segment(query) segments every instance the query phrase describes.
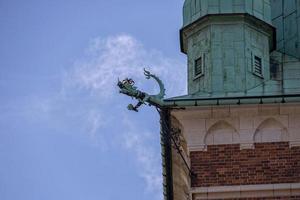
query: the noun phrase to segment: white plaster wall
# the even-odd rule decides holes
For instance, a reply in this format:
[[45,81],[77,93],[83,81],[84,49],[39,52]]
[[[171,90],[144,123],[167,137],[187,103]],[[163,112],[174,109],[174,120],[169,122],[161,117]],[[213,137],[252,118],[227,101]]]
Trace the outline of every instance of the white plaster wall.
[[172,115],[177,118],[183,127],[183,134],[186,140],[189,151],[197,151],[206,149],[207,145],[230,144],[241,144],[241,148],[253,148],[253,143],[268,142],[275,142],[288,141],[292,147],[300,145],[300,104],[291,103],[287,104],[272,104],[248,105],[197,107],[190,108],[183,110],[172,111]]

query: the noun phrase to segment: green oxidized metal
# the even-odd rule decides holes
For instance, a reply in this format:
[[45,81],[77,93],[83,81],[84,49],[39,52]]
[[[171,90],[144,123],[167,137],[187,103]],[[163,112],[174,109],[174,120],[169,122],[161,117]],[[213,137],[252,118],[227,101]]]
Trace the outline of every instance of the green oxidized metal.
[[164,104],[170,106],[184,106],[248,104],[269,103],[299,102],[300,80],[299,74],[300,66],[299,60],[300,56],[300,0],[276,0],[272,1],[268,0],[185,0],[183,11],[183,27],[180,31],[181,52],[187,54],[188,66],[188,95],[165,99]]
[[[184,5],[183,14],[184,27],[181,30],[181,46],[182,52],[186,53],[188,58],[188,93],[193,95],[204,96],[215,96],[213,95],[225,96],[231,94],[245,94],[251,89],[256,87],[269,79],[269,73],[270,51],[274,50],[275,46],[274,38],[275,30],[271,25],[271,12],[270,1],[262,1],[242,0],[238,1],[228,0],[186,0]],[[201,60],[200,68],[202,67],[202,74],[196,74],[195,69]],[[256,62],[261,65],[260,73],[255,73],[256,68],[253,67]]]
[[234,14],[247,13],[254,16],[259,19],[271,24],[271,5],[270,0],[185,0],[183,11],[183,22],[184,26],[185,26],[208,14]]
[[[300,59],[300,0],[292,1],[277,0],[273,1],[267,0],[185,0],[183,11],[183,27],[180,31],[180,42],[182,52],[186,54],[188,62],[188,95],[163,100],[163,95],[149,95],[138,90],[129,79],[118,83],[122,93],[135,97],[139,101],[136,106],[129,104],[128,109],[137,111],[138,106],[146,103],[151,105],[166,106],[182,106],[234,104],[271,102],[299,101],[290,95],[299,93],[300,78],[299,77],[300,63],[298,59],[287,55],[292,55]],[[160,80],[154,76],[158,83],[163,86]],[[277,30],[272,26],[276,26]]]
[[135,106],[131,104],[128,105],[128,109],[131,110],[138,112],[138,108],[143,104],[154,105],[158,107],[162,106],[163,104],[163,99],[165,95],[165,89],[163,84],[161,80],[155,75],[144,69],[144,74],[147,80],[148,79],[153,78],[158,84],[160,88],[160,92],[158,94],[154,95],[150,95],[137,89],[138,88],[134,86],[134,81],[131,79],[127,78],[122,81],[118,81],[118,84],[117,84],[120,89],[120,93],[122,93],[131,97],[133,97],[138,100],[138,102]]
[[300,59],[300,0],[272,0],[272,24],[276,27],[277,39],[277,50]]

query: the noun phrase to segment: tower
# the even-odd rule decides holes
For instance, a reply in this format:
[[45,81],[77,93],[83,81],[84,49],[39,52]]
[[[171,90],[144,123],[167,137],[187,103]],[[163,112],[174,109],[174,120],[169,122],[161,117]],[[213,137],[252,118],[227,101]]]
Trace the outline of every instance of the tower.
[[[297,49],[297,40],[300,33],[293,22],[299,20],[297,13],[300,13],[300,0],[281,1],[283,0],[185,0],[183,11],[183,27],[180,31],[181,51],[187,55],[188,94],[164,100],[164,106],[170,110],[171,120],[171,136],[177,139],[174,143],[180,146],[180,150],[173,148],[172,153],[172,184],[174,200],[230,199],[300,199],[300,68],[299,53]],[[294,35],[282,34],[282,31]]]
[[166,200],[236,199],[249,199],[253,200],[268,199],[300,199],[300,59],[298,48],[300,35],[299,23],[300,15],[300,0],[185,0],[183,11],[183,27],[180,31],[181,51],[187,55],[188,95],[164,99],[165,91],[162,81],[158,77],[145,70],[146,79],[153,78],[160,87],[160,93],[156,95],[150,95],[137,89],[132,78],[117,82],[121,93],[135,98],[139,101],[135,106],[129,105],[129,110],[137,111],[140,106],[146,103],[155,106],[160,113],[164,196]]
[[246,0],[236,1],[188,0],[184,2],[183,16],[184,26],[181,30],[181,49],[183,53],[187,54],[188,62],[188,90],[189,94],[195,94],[198,96],[202,94],[220,95],[224,95],[232,93],[247,93],[249,89],[253,88],[261,84],[269,75],[269,65],[270,53],[275,47],[276,43],[274,42],[275,30],[271,25],[271,10],[270,1],[250,1]]

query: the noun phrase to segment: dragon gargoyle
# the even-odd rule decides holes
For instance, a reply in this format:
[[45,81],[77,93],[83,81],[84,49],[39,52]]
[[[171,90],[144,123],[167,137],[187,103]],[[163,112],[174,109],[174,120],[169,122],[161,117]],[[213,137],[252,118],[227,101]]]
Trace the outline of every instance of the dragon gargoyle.
[[155,95],[150,95],[137,89],[137,87],[133,86],[136,84],[135,83],[132,79],[128,78],[127,78],[122,81],[119,80],[117,85],[120,89],[120,93],[127,95],[138,100],[138,102],[135,106],[131,104],[129,104],[127,108],[136,112],[138,112],[138,109],[141,105],[146,104],[150,105],[159,106],[158,107],[163,105],[163,99],[165,95],[165,89],[163,84],[161,80],[156,76],[145,69],[144,70],[144,74],[146,78],[147,79],[154,78],[152,79],[156,80],[159,85],[160,89],[159,93]]

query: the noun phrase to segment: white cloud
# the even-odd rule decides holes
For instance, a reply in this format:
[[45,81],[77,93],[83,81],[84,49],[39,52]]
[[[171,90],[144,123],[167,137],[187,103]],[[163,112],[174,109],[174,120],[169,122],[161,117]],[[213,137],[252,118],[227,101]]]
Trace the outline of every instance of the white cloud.
[[93,110],[91,110],[87,118],[87,120],[91,126],[90,125],[90,129],[89,133],[93,134],[92,135],[96,134],[97,130],[101,127],[105,125],[105,123],[106,123],[104,118],[102,117],[101,113],[97,112]]
[[[116,91],[116,84],[118,77],[121,79],[128,77],[133,78],[140,86],[144,79],[142,71],[145,67],[160,77],[166,85],[168,94],[170,95],[181,94],[185,92],[185,68],[183,63],[177,60],[164,57],[159,51],[145,49],[141,43],[129,35],[124,34],[113,37],[110,37],[105,39],[99,38],[92,40],[87,52],[87,58],[76,63],[76,67],[71,77],[72,83],[93,93],[99,95],[104,99],[111,98]],[[152,92],[155,89],[151,89]]]
[[[156,194],[162,194],[161,162],[160,149],[154,148],[149,141],[152,140],[154,135],[158,136],[160,130],[154,130],[139,125],[139,120],[143,120],[146,114],[142,117],[140,112],[137,119],[129,119],[128,114],[121,115],[120,106],[115,106],[118,104],[123,104],[121,108],[125,110],[125,103],[120,102],[121,95],[117,94],[118,89],[116,85],[118,77],[121,79],[129,77],[134,79],[138,88],[147,88],[150,93],[154,92],[158,85],[149,86],[143,75],[143,68],[146,68],[160,77],[166,85],[168,95],[178,95],[185,92],[185,68],[184,63],[175,59],[167,58],[159,51],[151,50],[146,49],[141,43],[131,36],[124,34],[113,37],[104,38],[97,38],[92,40],[88,49],[85,58],[77,62],[71,72],[67,73],[67,87],[64,88],[64,92],[72,88],[80,88],[81,91],[87,91],[92,98],[96,98],[97,109],[93,105],[86,114],[87,118],[86,120],[89,125],[88,130],[93,138],[98,139],[97,134],[103,134],[100,137],[102,141],[106,138],[117,140],[117,137],[113,137],[111,131],[106,133],[104,130],[117,130],[121,138],[121,147],[127,150],[132,157],[136,159],[136,162],[139,169],[139,175],[145,180],[148,190]],[[122,123],[118,123],[118,127],[116,127],[116,122],[120,122],[123,119]],[[106,142],[103,143],[115,143],[110,141]],[[105,119],[110,117],[110,121]],[[161,199],[160,195],[157,199]]]
[[161,164],[161,158],[158,152],[153,147],[149,145],[149,141],[157,134],[150,132],[144,131],[146,132],[141,132],[136,124],[131,121],[126,115],[123,120],[123,123],[127,129],[127,131],[123,133],[123,147],[134,154],[138,163],[141,168],[140,175],[146,182],[148,191],[154,191],[158,194],[161,194],[162,181]]
[[[0,110],[9,113],[15,113],[34,122],[38,121],[51,128],[62,132],[75,133],[87,132],[93,141],[93,145],[98,145],[101,149],[114,148],[121,148],[126,150],[131,158],[136,160],[139,176],[145,181],[148,191],[152,192],[154,196],[158,194],[157,199],[161,199],[162,192],[161,163],[161,157],[158,136],[159,138],[159,132],[158,128],[154,129],[151,125],[159,123],[149,117],[149,113],[145,112],[134,115],[126,110],[126,103],[119,100],[125,97],[118,93],[118,89],[116,85],[118,77],[122,79],[126,77],[130,77],[134,79],[138,88],[146,88],[152,94],[158,87],[145,79],[143,73],[145,67],[160,77],[166,85],[167,94],[172,95],[179,95],[185,92],[185,74],[186,68],[184,63],[175,59],[165,57],[161,52],[154,50],[148,50],[141,43],[131,36],[123,34],[107,38],[97,38],[91,41],[86,55],[81,60],[76,62],[73,67],[65,72],[63,79],[64,84],[61,91],[29,98],[26,102],[21,102],[20,105],[14,105],[8,108],[1,106]],[[150,126],[140,126],[142,120],[146,124]],[[10,117],[16,119],[15,114]],[[8,117],[4,115],[0,119]],[[157,143],[156,147],[152,144]],[[125,109],[126,113],[122,113]]]
[[[141,43],[131,36],[124,34],[106,38],[97,38],[92,40],[87,50],[87,55],[73,66],[70,70],[65,72],[63,79],[64,84],[60,93],[55,95],[47,96],[38,96],[28,100],[23,107],[24,116],[35,121],[43,120],[53,124],[49,126],[61,129],[66,125],[66,130],[75,130],[88,133],[92,141],[92,144],[104,151],[108,148],[123,148],[135,159],[140,177],[144,179],[148,190],[156,194],[162,194],[161,161],[160,150],[159,145],[153,147],[153,141],[155,137],[158,145],[159,130],[153,130],[153,127],[140,126],[140,122],[147,118],[147,112],[130,115],[130,111],[126,111],[126,102],[120,102],[123,96],[117,93],[118,89],[116,85],[118,77],[121,79],[126,77],[130,77],[134,79],[138,88],[145,88],[151,93],[158,89],[158,86],[154,84],[149,86],[150,81],[148,81],[144,78],[143,69],[145,67],[160,77],[166,85],[167,93],[171,95],[182,94],[185,90],[185,68],[183,63],[175,59],[167,58],[160,51],[146,49]],[[154,124],[159,122],[154,121],[150,122],[148,120],[148,124]],[[161,199],[160,195],[157,199]],[[70,124],[65,125],[65,122]]]

